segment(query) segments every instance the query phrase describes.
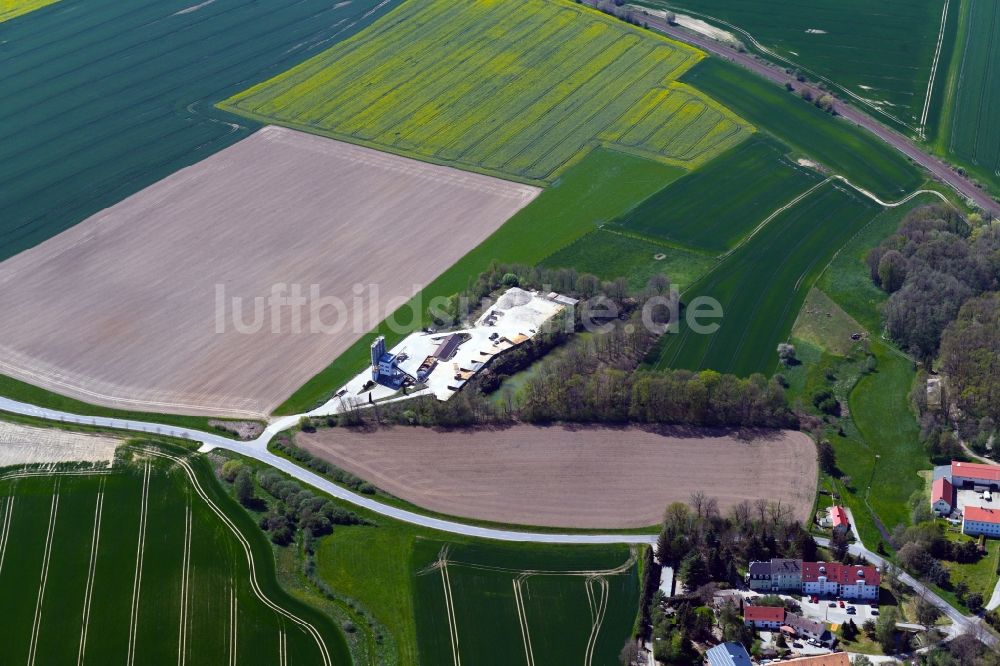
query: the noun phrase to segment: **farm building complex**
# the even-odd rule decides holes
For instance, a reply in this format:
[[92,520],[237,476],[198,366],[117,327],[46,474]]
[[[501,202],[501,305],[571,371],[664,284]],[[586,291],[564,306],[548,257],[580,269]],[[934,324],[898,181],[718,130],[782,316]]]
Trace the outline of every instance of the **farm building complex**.
[[961,518],[962,532],[967,535],[976,536],[1000,537],[1000,508],[993,508],[993,493],[1000,491],[1000,466],[958,461],[952,461],[951,465],[935,469],[935,477],[932,483],[930,500],[932,509],[940,516],[956,519]]
[[783,592],[796,591],[804,594],[822,596],[836,596],[848,599],[861,599],[870,600],[877,599],[880,582],[880,573],[876,567],[867,565],[846,565],[834,562],[805,562],[793,559],[773,559],[767,562],[750,562],[747,580],[749,587],[753,590],[761,592]]

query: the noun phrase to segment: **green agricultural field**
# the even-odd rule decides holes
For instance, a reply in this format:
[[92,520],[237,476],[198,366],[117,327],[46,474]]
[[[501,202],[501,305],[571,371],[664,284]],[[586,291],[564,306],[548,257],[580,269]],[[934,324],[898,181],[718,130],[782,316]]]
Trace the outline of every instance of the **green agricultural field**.
[[260,122],[275,123],[434,162],[535,183],[547,183],[599,142],[677,165],[693,167],[743,140],[753,129],[718,103],[674,80],[702,57],[699,51],[565,0],[499,1],[454,4],[446,0],[405,4],[360,34],[271,79],[225,100],[220,106]]
[[773,219],[711,272],[683,294],[685,305],[700,295],[718,300],[723,312],[718,330],[710,334],[697,334],[682,321],[678,332],[665,335],[651,354],[651,362],[658,368],[711,369],[745,376],[755,372],[771,373],[777,365],[776,345],[786,339],[808,291],[836,251],[876,214],[877,208],[868,200],[836,183],[828,183]]
[[[942,57],[935,59],[945,5],[949,6],[949,20],[953,21],[960,0],[891,1],[874,3],[869,0],[845,0],[838,2],[823,0],[774,0],[764,3],[757,0],[652,0],[638,3],[661,8],[666,6],[704,19],[731,32],[748,47],[787,66],[793,63],[814,78],[825,80],[850,93],[854,102],[885,122],[890,122],[901,128],[917,128],[921,123],[931,75],[942,75]],[[942,53],[947,60],[948,44],[943,44]]]
[[638,289],[644,286],[653,275],[660,274],[668,276],[673,284],[677,284],[682,290],[693,283],[713,266],[715,262],[713,258],[704,254],[636,237],[606,228],[602,228],[591,232],[545,259],[541,264],[555,268],[573,268],[581,272],[591,273],[604,280],[612,280],[625,276],[633,288]]
[[802,166],[787,156],[788,149],[774,140],[763,137],[755,137],[711,161],[706,165],[660,191],[614,222],[615,227],[684,246],[719,254],[731,249],[763,221],[777,210],[822,181],[822,176],[815,171]]
[[0,662],[39,664],[92,663],[330,664],[350,663],[345,639],[326,617],[287,596],[275,583],[273,554],[253,521],[220,490],[204,460],[193,460],[177,449],[132,445],[110,471],[6,469],[0,476],[0,613]]
[[618,653],[631,631],[638,603],[638,585],[635,553],[622,546],[570,551],[551,547],[528,550],[511,546],[487,545],[457,546],[443,542],[418,541],[413,552],[415,575],[414,591],[419,644],[423,663],[446,665],[463,663],[503,666],[518,663],[558,665],[565,664],[615,664]]
[[701,62],[684,76],[683,80],[715,98],[761,130],[771,134],[794,150],[886,200],[900,199],[920,186],[924,180],[917,168],[898,152],[867,132],[839,118],[835,118],[781,88],[737,66],[712,57]]
[[[424,324],[423,317],[429,298],[457,293],[492,262],[536,264],[605,223],[609,222],[685,173],[683,169],[604,148],[597,148],[567,170],[555,182],[487,239],[426,287],[412,300],[393,315],[400,324],[407,323],[415,330]],[[307,411],[325,400],[341,385],[356,374],[368,362],[370,341],[377,331],[371,331],[275,410],[277,414],[294,414]],[[391,346],[405,336],[390,331],[383,325],[378,330]],[[415,309],[419,319],[412,319]]]
[[1000,4],[992,0],[967,0],[968,9],[963,11],[965,23],[960,44],[961,51],[956,53],[957,75],[952,83],[953,87],[949,94],[954,108],[946,110],[942,118],[946,124],[947,150],[963,164],[967,164],[974,173],[993,185],[995,189],[1000,187],[1000,125],[997,121],[1000,116]]
[[396,1],[358,0],[348,3],[325,3],[314,0],[293,3],[229,0],[201,3],[196,0],[62,0],[54,7],[0,24],[4,61],[0,73],[0,256],[1,261],[52,236],[170,174],[242,139],[258,125],[215,110],[213,103],[304,60],[321,44],[328,45],[365,27]]
[[7,21],[22,15],[52,4],[58,0],[3,0],[0,4],[0,23]]

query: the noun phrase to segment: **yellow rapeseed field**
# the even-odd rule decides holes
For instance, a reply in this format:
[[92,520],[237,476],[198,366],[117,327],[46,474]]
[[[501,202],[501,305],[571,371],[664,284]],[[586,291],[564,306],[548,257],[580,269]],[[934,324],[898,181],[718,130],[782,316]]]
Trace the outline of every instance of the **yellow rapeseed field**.
[[0,0],[0,22],[6,21],[56,2],[58,0]]
[[547,183],[598,142],[692,168],[741,141],[753,128],[697,90],[674,81],[703,56],[699,51],[565,0],[481,0],[465,3],[431,0],[406,3],[354,37],[289,70],[230,98],[219,106],[252,118],[431,161],[534,183]]

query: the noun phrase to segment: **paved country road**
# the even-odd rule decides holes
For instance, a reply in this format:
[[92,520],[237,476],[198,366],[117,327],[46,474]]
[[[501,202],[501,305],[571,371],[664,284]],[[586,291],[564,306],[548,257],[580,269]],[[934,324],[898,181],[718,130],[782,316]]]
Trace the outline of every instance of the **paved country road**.
[[[268,464],[313,487],[352,504],[400,521],[448,533],[502,541],[565,544],[656,544],[657,534],[570,534],[544,533],[488,528],[435,518],[387,505],[343,488],[267,450],[267,444],[277,433],[294,426],[298,421],[299,415],[284,417],[271,423],[257,439],[241,443],[215,434],[192,429],[124,419],[78,415],[40,407],[0,397],[0,411],[60,422],[161,435],[201,442],[205,447],[226,449]],[[1000,649],[1000,639],[983,630],[981,618],[965,616],[920,582],[901,570],[900,579],[933,603],[953,622],[956,632],[981,634],[982,640],[992,647]],[[883,568],[888,564],[884,558],[866,549],[859,539],[849,547],[851,553]],[[829,546],[829,539],[817,538],[817,544]]]
[[[904,571],[897,568],[900,580],[906,585],[917,592],[941,611],[953,624],[952,638],[964,633],[978,636],[985,644],[995,649],[1000,648],[1000,639],[985,629],[982,619],[976,616],[965,616],[947,602],[928,587]],[[853,555],[863,559],[883,570],[889,563],[881,556],[869,550],[859,540],[849,546],[849,552]],[[816,541],[820,546],[829,547],[829,539],[817,537]]]
[[[908,138],[880,123],[870,116],[838,99],[834,104],[834,108],[839,115],[874,134],[886,143],[895,148],[984,211],[991,211],[996,215],[1000,215],[1000,204],[987,193],[939,159],[925,152]],[[747,53],[743,53],[728,45],[677,26],[670,25],[664,20],[652,15],[633,10],[629,13],[633,18],[664,34],[740,65],[778,85],[792,84],[797,91],[809,90],[816,97],[830,93],[814,86],[800,82],[776,65],[762,61]],[[583,0],[584,4],[595,7],[598,0]]]
[[657,535],[631,534],[577,534],[537,533],[489,528],[430,517],[388,505],[348,490],[267,450],[267,444],[274,435],[295,425],[300,416],[285,417],[274,421],[255,441],[239,442],[216,434],[185,428],[116,418],[83,416],[39,407],[0,397],[0,411],[69,423],[155,434],[201,442],[209,447],[225,449],[258,460],[282,471],[302,482],[340,499],[384,516],[423,527],[453,534],[504,541],[565,544],[654,544]]

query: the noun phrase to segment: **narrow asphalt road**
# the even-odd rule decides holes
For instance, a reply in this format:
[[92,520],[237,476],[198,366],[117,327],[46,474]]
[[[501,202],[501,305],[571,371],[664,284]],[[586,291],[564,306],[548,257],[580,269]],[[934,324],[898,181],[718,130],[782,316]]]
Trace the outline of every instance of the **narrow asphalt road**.
[[426,528],[459,535],[503,541],[566,544],[654,544],[658,535],[628,534],[574,534],[544,533],[488,528],[435,518],[391,506],[346,489],[267,450],[267,444],[275,434],[294,425],[298,420],[298,416],[286,417],[273,422],[261,436],[252,441],[240,442],[215,434],[181,427],[106,417],[90,417],[52,410],[0,397],[0,411],[69,423],[167,436],[199,442],[208,447],[225,449],[260,461],[276,468],[303,482],[337,498],[387,517]]
[[[917,592],[941,611],[953,624],[958,633],[966,633],[979,636],[985,644],[995,649],[1000,648],[1000,639],[984,629],[981,618],[973,616],[965,616],[947,602],[928,587],[904,571],[897,568],[900,580],[909,587]],[[849,546],[849,552],[854,556],[859,557],[884,570],[888,562],[881,556],[868,550],[861,541],[857,541]],[[829,538],[816,537],[817,544],[825,547],[829,547]]]
[[[275,434],[294,425],[298,420],[298,416],[285,417],[274,422],[255,440],[240,442],[215,434],[187,428],[117,418],[84,416],[40,407],[0,397],[0,411],[54,421],[160,435],[200,442],[206,447],[229,450],[275,467],[304,483],[345,501],[384,516],[422,527],[465,536],[504,541],[563,544],[656,544],[657,534],[572,534],[544,533],[488,528],[435,518],[391,506],[345,489],[320,476],[268,451],[267,444]],[[902,570],[899,575],[903,582],[923,595],[949,618],[960,632],[978,633],[990,647],[1000,648],[1000,640],[982,629],[980,618],[963,615],[931,590]],[[888,564],[882,557],[866,549],[860,539],[849,547],[851,553],[883,568]],[[817,538],[819,545],[829,546],[829,539]]]
[[[908,138],[880,123],[870,116],[838,99],[834,105],[835,111],[845,119],[867,130],[898,150],[981,209],[1000,215],[1000,205],[987,193],[939,159],[925,152]],[[700,34],[669,24],[664,20],[652,15],[633,10],[629,13],[634,19],[673,38],[740,65],[778,85],[792,84],[797,91],[809,90],[815,98],[828,93],[816,87],[799,82],[782,68],[770,63],[762,61],[749,54]],[[596,6],[598,0],[584,0],[584,4]]]

